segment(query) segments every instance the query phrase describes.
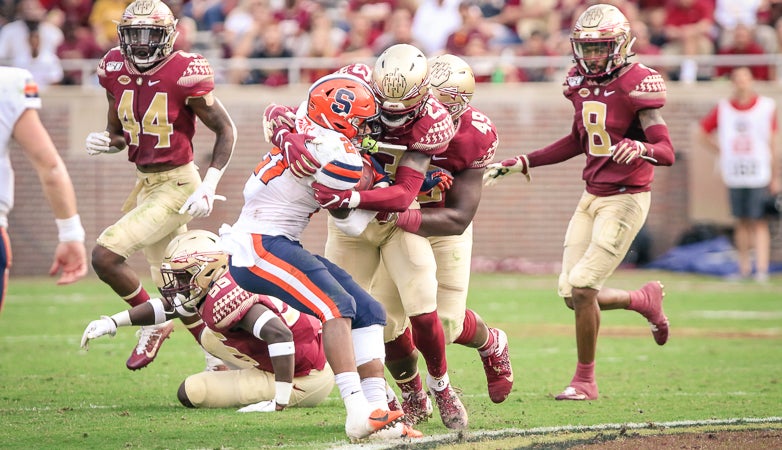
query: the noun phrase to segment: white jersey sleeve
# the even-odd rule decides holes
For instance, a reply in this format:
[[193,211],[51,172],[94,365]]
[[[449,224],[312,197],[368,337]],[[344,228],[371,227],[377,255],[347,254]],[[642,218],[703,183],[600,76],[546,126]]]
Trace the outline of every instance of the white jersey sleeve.
[[9,67],[0,67],[0,226],[7,227],[7,216],[13,206],[14,188],[14,181],[13,172],[10,161],[9,146],[15,125],[19,118],[26,109],[40,109],[41,101],[38,92],[38,88],[30,72],[24,69]]

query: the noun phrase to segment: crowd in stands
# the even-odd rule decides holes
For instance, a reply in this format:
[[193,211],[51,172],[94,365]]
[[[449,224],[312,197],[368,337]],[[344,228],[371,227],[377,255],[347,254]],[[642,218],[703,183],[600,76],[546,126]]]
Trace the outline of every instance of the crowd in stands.
[[[177,49],[202,53],[209,59],[226,59],[231,63],[220,81],[227,83],[281,85],[289,82],[286,68],[264,70],[246,62],[256,58],[325,57],[337,59],[335,67],[304,68],[303,82],[309,82],[346,63],[369,59],[395,43],[412,43],[431,56],[446,52],[469,58],[496,56],[480,63],[492,67],[475,67],[479,82],[523,82],[560,80],[563,74],[554,67],[519,68],[515,56],[563,56],[571,54],[569,38],[574,19],[594,0],[164,0],[179,19]],[[690,82],[726,76],[732,67],[713,67],[697,63],[699,55],[756,55],[777,53],[782,45],[782,0],[601,0],[616,5],[627,16],[637,40],[632,49],[639,55],[684,55],[682,64],[657,68],[669,79]],[[0,9],[0,62],[29,69],[40,84],[81,84],[82,71],[63,70],[62,60],[99,58],[117,43],[116,23],[130,0],[3,0]],[[776,79],[774,65],[752,65],[756,80]]]

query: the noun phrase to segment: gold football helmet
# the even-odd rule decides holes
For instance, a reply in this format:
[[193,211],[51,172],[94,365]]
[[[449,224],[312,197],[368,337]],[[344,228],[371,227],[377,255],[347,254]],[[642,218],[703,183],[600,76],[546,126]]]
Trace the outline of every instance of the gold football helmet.
[[631,48],[635,38],[631,38],[629,21],[619,9],[612,5],[604,4],[598,4],[590,7],[581,14],[575,23],[571,37],[571,43],[576,66],[581,75],[590,78],[595,78],[609,75],[627,63],[627,58],[633,55]]
[[161,266],[161,273],[163,277],[164,285],[160,290],[163,296],[173,304],[176,309],[182,308],[189,312],[195,312],[198,305],[207,294],[212,282],[224,274],[228,269],[228,255],[221,251],[217,243],[218,237],[213,233],[203,230],[191,230],[173,239],[166,248]]
[[402,126],[414,119],[421,113],[429,91],[429,72],[427,60],[423,53],[417,48],[408,44],[397,44],[388,48],[378,57],[372,72],[372,87],[380,105],[382,122],[389,127],[394,128]]
[[430,84],[433,94],[448,110],[453,120],[461,116],[469,105],[475,90],[475,78],[471,67],[460,57],[450,54],[444,54],[429,60],[430,72]]
[[172,53],[174,43],[178,35],[176,28],[177,21],[168,6],[158,0],[136,0],[127,6],[118,25],[120,49],[123,55],[141,70],[146,70]]

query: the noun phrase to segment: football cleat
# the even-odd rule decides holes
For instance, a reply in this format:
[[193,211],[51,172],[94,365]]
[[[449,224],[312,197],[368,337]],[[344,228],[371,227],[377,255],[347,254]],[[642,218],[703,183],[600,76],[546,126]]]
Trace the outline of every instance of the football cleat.
[[348,415],[345,428],[348,436],[354,442],[366,438],[372,434],[385,429],[392,427],[403,419],[404,413],[401,411],[387,411],[378,408],[371,412],[368,417],[364,416]]
[[173,330],[173,322],[170,320],[162,324],[142,327],[138,330],[137,335],[139,339],[136,347],[126,363],[127,368],[131,370],[138,370],[145,367],[154,360],[160,347],[165,339],[167,339]]
[[665,295],[662,283],[658,281],[652,281],[645,284],[640,290],[644,295],[647,300],[647,306],[641,314],[648,320],[654,339],[657,344],[662,346],[667,342],[669,333],[669,322],[663,311],[663,299]]
[[433,408],[431,400],[427,394],[423,389],[417,389],[414,387],[415,383],[403,383],[399,385],[402,392],[402,402],[401,407],[405,414],[405,423],[411,426],[427,421],[431,417],[433,412]]
[[589,383],[575,382],[571,382],[571,384],[561,393],[554,398],[557,400],[573,400],[577,401],[590,400],[596,400],[598,397],[598,388],[596,382]]
[[501,403],[508,397],[513,385],[513,372],[509,357],[509,349],[507,337],[504,331],[491,327],[488,331],[494,335],[495,345],[491,352],[487,355],[480,354],[488,384],[489,396],[494,403]]
[[369,440],[382,440],[405,439],[416,439],[421,438],[424,436],[421,431],[417,430],[403,422],[401,422],[389,427],[381,430],[374,433],[369,436]]
[[446,428],[458,430],[466,429],[468,425],[468,419],[467,412],[457,394],[449,382],[445,388],[439,391],[434,389],[432,386],[433,381],[431,377],[427,377],[427,383],[434,398],[437,404],[442,421]]

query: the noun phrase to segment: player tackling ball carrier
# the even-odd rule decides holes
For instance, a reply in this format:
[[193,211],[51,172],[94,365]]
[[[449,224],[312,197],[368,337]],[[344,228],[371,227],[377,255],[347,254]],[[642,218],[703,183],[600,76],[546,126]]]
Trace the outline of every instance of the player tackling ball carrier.
[[601,310],[628,309],[638,312],[649,321],[657,345],[664,345],[668,340],[669,322],[663,311],[663,285],[658,281],[651,281],[638,290],[630,291],[607,288],[603,285],[622,261],[635,237],[645,222],[650,206],[654,166],[671,166],[675,161],[674,149],[660,111],[666,100],[665,80],[655,71],[641,64],[628,62],[633,41],[628,19],[613,5],[599,4],[586,9],[575,23],[571,38],[575,67],[571,69],[566,79],[564,94],[573,104],[575,112],[572,133],[539,150],[489,165],[484,175],[485,184],[490,185],[508,174],[520,173],[530,180],[529,168],[557,163],[585,154],[586,162],[582,175],[586,186],[569,224],[565,239],[561,273],[557,289],[568,307],[574,309],[578,360],[575,375],[564,391],[556,396],[556,400],[593,400],[598,398],[598,387],[595,377],[595,357]]

